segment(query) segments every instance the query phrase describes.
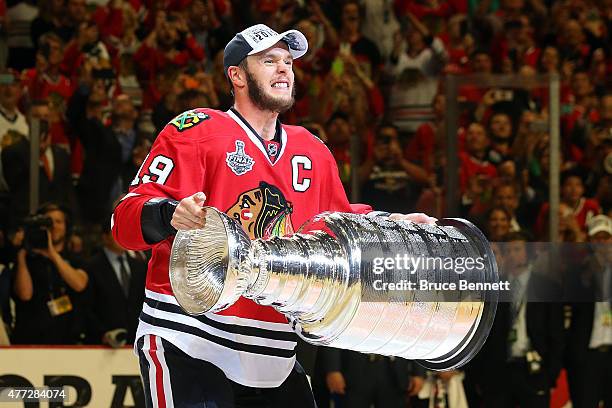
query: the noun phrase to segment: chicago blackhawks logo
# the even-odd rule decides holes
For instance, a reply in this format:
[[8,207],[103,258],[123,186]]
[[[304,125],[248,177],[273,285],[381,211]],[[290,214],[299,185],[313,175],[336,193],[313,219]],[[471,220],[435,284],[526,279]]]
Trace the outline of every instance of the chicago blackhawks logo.
[[251,157],[246,154],[244,150],[245,144],[242,140],[236,140],[235,143],[236,149],[234,152],[230,152],[226,153],[226,162],[229,168],[237,175],[242,175],[251,170],[255,162]]
[[198,112],[194,110],[190,110],[180,114],[176,117],[170,122],[177,130],[182,131],[189,129],[197,125],[210,118],[210,116],[202,112]]
[[251,239],[260,238],[268,238],[271,236],[282,236],[293,233],[293,229],[290,215],[293,209],[291,203],[287,201],[280,190],[276,187],[265,182],[260,182],[258,187],[242,193],[232,207],[225,212],[242,225],[243,229],[248,233]]

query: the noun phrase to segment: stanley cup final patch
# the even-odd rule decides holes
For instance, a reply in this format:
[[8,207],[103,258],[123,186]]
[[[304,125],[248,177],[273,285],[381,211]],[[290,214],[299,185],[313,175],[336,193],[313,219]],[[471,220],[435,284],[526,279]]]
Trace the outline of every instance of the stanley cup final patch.
[[244,150],[245,144],[242,140],[236,140],[235,143],[236,150],[234,152],[230,152],[226,153],[226,162],[229,168],[237,175],[242,175],[251,170],[255,162],[250,156],[246,154]]

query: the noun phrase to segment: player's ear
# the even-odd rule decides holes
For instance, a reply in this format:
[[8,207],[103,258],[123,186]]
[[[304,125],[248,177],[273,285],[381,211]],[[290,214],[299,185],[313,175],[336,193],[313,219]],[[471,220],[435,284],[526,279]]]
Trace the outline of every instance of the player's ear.
[[240,67],[236,66],[230,66],[228,69],[228,76],[230,80],[234,87],[242,88],[242,87],[246,86],[246,76],[244,72]]

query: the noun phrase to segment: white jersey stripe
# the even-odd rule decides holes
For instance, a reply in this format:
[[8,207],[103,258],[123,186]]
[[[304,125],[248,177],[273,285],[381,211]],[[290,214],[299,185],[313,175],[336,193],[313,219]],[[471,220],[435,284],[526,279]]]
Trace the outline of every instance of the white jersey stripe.
[[168,367],[165,360],[165,353],[162,342],[162,338],[158,336],[155,336],[155,339],[157,347],[157,351],[156,353],[162,370],[163,382],[163,387],[166,404],[166,408],[174,408],[173,401],[172,392]]
[[173,295],[163,294],[149,290],[150,289],[145,289],[145,296],[149,298],[163,302],[170,303],[176,305],[178,305],[178,303]]
[[157,397],[156,376],[156,368],[154,363],[150,355],[150,342],[152,335],[146,335],[144,338],[144,342],[142,351],[148,363],[149,369],[149,387],[151,395],[152,402],[153,408],[158,408],[159,406]]

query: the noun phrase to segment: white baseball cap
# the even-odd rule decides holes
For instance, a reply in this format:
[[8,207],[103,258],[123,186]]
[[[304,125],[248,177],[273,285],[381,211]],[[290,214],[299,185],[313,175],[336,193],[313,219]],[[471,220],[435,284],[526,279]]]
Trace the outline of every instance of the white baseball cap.
[[227,44],[224,50],[224,71],[227,77],[227,71],[230,66],[236,66],[245,58],[249,55],[255,54],[271,47],[279,41],[283,41],[288,45],[289,51],[294,59],[300,58],[308,51],[308,42],[305,36],[300,31],[292,29],[279,34],[274,30],[263,24],[257,24],[246,29],[235,35],[233,39]]
[[606,232],[612,236],[612,219],[605,215],[601,214],[592,217],[587,221],[588,233],[589,236],[592,236],[600,232]]

